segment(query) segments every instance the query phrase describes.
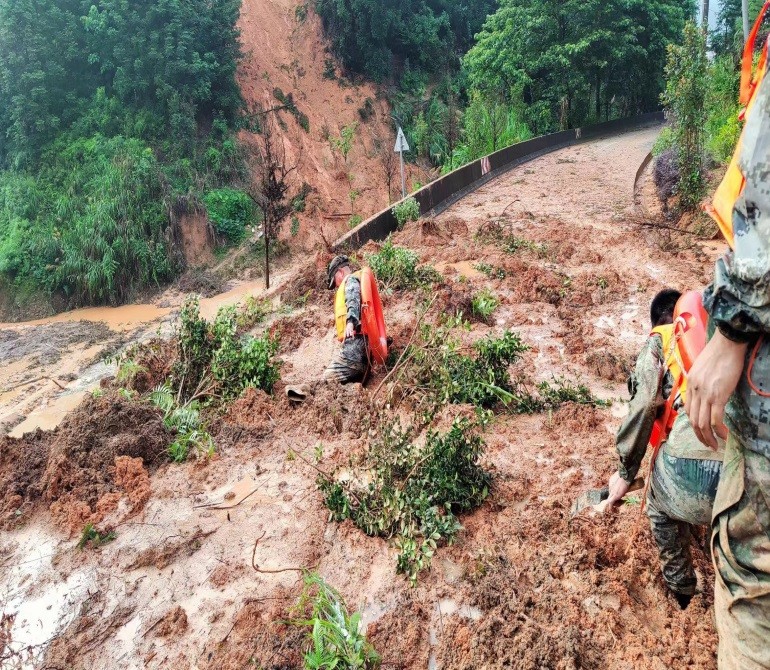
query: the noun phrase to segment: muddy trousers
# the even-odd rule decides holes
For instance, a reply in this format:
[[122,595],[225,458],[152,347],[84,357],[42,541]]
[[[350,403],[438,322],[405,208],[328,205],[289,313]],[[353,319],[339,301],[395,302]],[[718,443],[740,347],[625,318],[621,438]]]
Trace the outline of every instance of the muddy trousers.
[[770,670],[770,457],[747,449],[731,431],[727,442],[723,473],[715,503],[711,542],[715,571],[715,611],[719,641],[718,666],[720,670]]
[[647,499],[646,511],[651,525],[652,534],[657,545],[663,577],[670,590],[683,595],[694,595],[697,583],[690,552],[692,525],[709,526],[722,463],[720,461],[678,458],[668,455],[665,444],[659,454],[653,469],[652,480]]
[[343,342],[341,349],[335,356],[323,374],[323,381],[335,381],[342,384],[364,382],[370,369],[370,354],[367,337],[358,335],[353,338],[348,339]]

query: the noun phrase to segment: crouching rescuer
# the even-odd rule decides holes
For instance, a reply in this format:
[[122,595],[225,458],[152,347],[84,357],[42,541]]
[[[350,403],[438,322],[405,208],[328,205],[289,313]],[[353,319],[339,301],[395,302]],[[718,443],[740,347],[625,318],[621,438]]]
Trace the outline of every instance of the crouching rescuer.
[[678,291],[666,289],[655,296],[651,306],[652,331],[638,357],[634,371],[629,380],[630,402],[628,415],[616,435],[616,446],[619,457],[618,471],[610,478],[608,505],[617,504],[628,491],[638,472],[650,443],[653,449],[645,506],[659,554],[664,580],[682,608],[686,608],[695,593],[696,579],[689,548],[692,525],[709,526],[722,465],[723,449],[713,451],[699,442],[684,410],[686,385],[674,322],[674,312],[681,295]]
[[343,383],[365,383],[373,362],[384,363],[387,353],[387,341],[381,304],[375,277],[367,266],[354,273],[347,256],[337,256],[329,263],[327,275],[329,290],[336,289],[335,302],[335,324],[337,339],[343,344],[323,374],[323,380]]

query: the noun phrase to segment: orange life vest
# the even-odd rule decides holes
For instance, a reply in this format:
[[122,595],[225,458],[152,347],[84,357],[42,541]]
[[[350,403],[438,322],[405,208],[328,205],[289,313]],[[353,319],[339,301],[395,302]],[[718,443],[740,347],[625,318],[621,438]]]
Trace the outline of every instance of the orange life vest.
[[674,385],[662,411],[654,424],[649,444],[654,448],[653,461],[660,446],[667,438],[678,415],[674,409],[678,396],[684,403],[687,385],[687,374],[701,351],[705,348],[708,317],[703,306],[701,294],[696,291],[687,291],[680,298],[675,307],[673,324],[656,327],[650,334],[662,337],[664,361],[664,372],[670,372],[674,381]]
[[[739,165],[739,159],[742,151],[743,133],[738,142],[725,176],[716,190],[712,203],[704,207],[708,214],[715,220],[729,245],[734,248],[732,213],[736,202],[743,192],[745,185],[745,179]],[[747,41],[744,49],[741,74],[740,103],[744,107],[739,119],[744,120],[751,111],[759,84],[767,72],[768,40],[762,51],[756,71],[752,74],[754,48],[758,32],[770,5],[770,0],[764,3]]]
[[347,309],[345,297],[345,287],[347,280],[350,276],[356,277],[361,282],[361,333],[368,338],[369,348],[373,358],[379,364],[384,364],[388,354],[387,336],[381,302],[375,277],[370,268],[364,267],[359,271],[346,276],[338,288],[335,298],[335,320],[337,339],[344,342],[347,317]]

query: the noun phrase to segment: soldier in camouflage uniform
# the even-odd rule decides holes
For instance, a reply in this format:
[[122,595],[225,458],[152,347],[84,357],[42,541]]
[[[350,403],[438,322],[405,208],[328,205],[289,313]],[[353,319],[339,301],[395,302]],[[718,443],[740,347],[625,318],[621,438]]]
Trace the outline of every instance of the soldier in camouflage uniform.
[[[709,525],[721,467],[721,455],[702,445],[695,436],[681,402],[673,406],[677,411],[677,417],[667,441],[662,445],[654,466],[646,503],[646,510],[658,550],[664,580],[683,610],[696,592],[696,578],[690,554],[691,525]],[[659,334],[651,334],[637,359],[634,372],[629,380],[630,402],[629,413],[616,435],[616,446],[619,457],[619,471],[611,478],[608,505],[619,502],[637,475],[649,443],[655,419],[672,390],[674,379],[665,366],[663,342]],[[674,307],[679,297],[679,292],[668,289],[657,294],[650,307],[652,327],[672,323]]]
[[724,435],[723,416],[729,429],[723,472],[714,507],[712,549],[716,571],[715,607],[719,641],[719,670],[751,670],[770,667],[770,397],[770,253],[770,76],[764,76],[744,130],[740,166],[747,183],[733,210],[734,249],[717,262],[714,283],[707,290],[703,299],[716,331],[690,372],[687,408],[695,432],[704,443],[714,448],[718,434]]
[[352,275],[349,259],[345,256],[337,256],[331,262],[327,271],[328,289],[339,288],[344,281],[345,306],[347,311],[344,339],[341,350],[337,353],[323,374],[324,381],[336,381],[343,384],[348,383],[364,382],[370,370],[370,354],[367,339],[361,332],[361,307],[362,303],[361,282],[357,277]]

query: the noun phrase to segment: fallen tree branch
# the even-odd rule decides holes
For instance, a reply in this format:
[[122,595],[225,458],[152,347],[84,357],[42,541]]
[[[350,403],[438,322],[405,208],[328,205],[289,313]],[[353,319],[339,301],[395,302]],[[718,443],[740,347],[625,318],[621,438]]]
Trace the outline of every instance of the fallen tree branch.
[[286,572],[294,572],[305,573],[309,569],[303,568],[286,568],[271,570],[258,568],[260,567],[256,565],[255,560],[256,550],[259,542],[263,539],[266,534],[264,530],[262,535],[256,539],[253,549],[251,563],[252,567],[256,572],[264,574],[276,574]]
[[696,237],[700,239],[708,241],[710,238],[703,236],[696,232],[678,228],[674,226],[670,226],[665,224],[642,221],[631,221],[629,222],[640,227],[645,227],[662,230],[667,230],[684,234],[688,234]]
[[399,367],[407,352],[418,330],[423,319],[430,309],[437,298],[438,294],[434,294],[434,295],[430,302],[418,319],[414,329],[405,347],[395,365],[386,375],[371,396],[372,401],[376,397],[382,387],[391,376]]

